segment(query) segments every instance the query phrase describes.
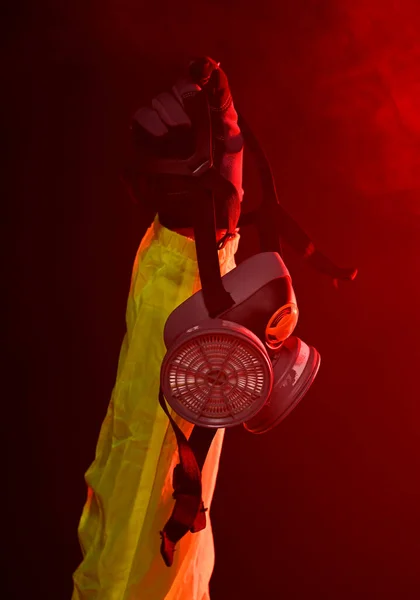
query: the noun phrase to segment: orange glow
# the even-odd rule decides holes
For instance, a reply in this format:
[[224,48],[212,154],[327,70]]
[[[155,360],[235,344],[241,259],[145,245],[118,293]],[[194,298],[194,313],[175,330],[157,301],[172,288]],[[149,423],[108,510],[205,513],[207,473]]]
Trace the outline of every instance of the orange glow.
[[292,303],[287,303],[274,313],[268,323],[266,329],[266,344],[270,349],[275,350],[279,348],[282,344],[291,334],[295,329],[298,319],[299,312],[296,304]]

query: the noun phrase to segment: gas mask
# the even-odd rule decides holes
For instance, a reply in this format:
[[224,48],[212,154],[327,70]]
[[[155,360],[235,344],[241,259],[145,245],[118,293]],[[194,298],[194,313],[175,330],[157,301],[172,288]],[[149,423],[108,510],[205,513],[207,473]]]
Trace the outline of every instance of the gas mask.
[[302,399],[315,377],[319,367],[320,359],[318,352],[298,338],[291,336],[298,320],[298,311],[289,273],[279,254],[266,252],[255,255],[242,263],[222,278],[223,285],[234,301],[233,306],[210,320],[205,304],[203,291],[197,292],[172,312],[167,321],[164,332],[164,339],[167,350],[161,369],[161,384],[164,397],[174,411],[188,421],[202,427],[230,427],[242,424],[251,433],[265,433],[280,423]]
[[[225,428],[243,424],[248,431],[259,434],[268,431],[283,420],[304,396],[316,375],[321,360],[317,351],[292,335],[298,320],[298,310],[290,276],[281,256],[280,245],[272,247],[274,251],[262,252],[250,258],[221,278],[217,252],[214,199],[215,190],[220,191],[223,178],[214,159],[214,146],[212,142],[212,119],[207,95],[200,91],[190,103],[189,112],[195,119],[196,142],[192,155],[181,159],[151,159],[145,166],[149,172],[175,186],[178,177],[184,188],[189,185],[197,197],[190,205],[195,207],[193,218],[198,264],[202,289],[174,310],[167,320],[164,331],[164,340],[167,351],[161,367],[161,389],[166,400],[175,412],[194,425],[207,428]],[[245,140],[257,154],[262,170],[271,172],[267,161],[258,154],[258,143],[242,118]],[[255,220],[262,240],[266,232],[263,214]],[[266,196],[274,195],[277,204],[275,189],[270,187],[265,173],[263,189]],[[237,226],[236,214],[231,226]]]

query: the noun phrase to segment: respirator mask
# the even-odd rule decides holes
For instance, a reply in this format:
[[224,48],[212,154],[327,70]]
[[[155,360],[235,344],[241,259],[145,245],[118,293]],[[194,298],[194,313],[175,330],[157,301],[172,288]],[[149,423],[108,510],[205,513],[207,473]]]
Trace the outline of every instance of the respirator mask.
[[298,320],[298,310],[289,274],[279,254],[266,252],[254,255],[222,278],[223,285],[234,301],[234,305],[210,320],[205,303],[205,291],[199,291],[173,311],[166,322],[164,339],[167,350],[161,369],[161,385],[164,397],[173,410],[186,420],[201,427],[224,428],[243,424],[251,433],[264,433],[279,424],[303,397],[317,373],[320,359],[317,351],[292,334]]

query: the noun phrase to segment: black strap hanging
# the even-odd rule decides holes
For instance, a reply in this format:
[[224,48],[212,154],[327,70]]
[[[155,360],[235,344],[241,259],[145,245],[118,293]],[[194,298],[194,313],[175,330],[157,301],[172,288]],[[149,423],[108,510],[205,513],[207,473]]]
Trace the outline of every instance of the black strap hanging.
[[274,177],[268,160],[261,146],[243,116],[238,111],[238,122],[246,144],[254,155],[257,163],[262,186],[262,199],[259,208],[241,217],[239,224],[244,225],[251,223],[255,224],[258,230],[261,251],[265,252],[269,251],[276,252],[281,256],[283,256],[279,230],[279,209],[281,210],[277,194]]
[[206,429],[195,426],[188,440],[171,415],[168,409],[161,389],[159,389],[159,403],[169,419],[175,434],[178,446],[180,463],[175,467],[173,475],[173,482],[175,505],[171,515],[161,532],[161,554],[165,563],[169,567],[173,564],[173,560],[176,544],[189,532],[195,533],[205,528],[206,524],[205,508],[202,499],[201,471],[216,431],[216,429]]
[[202,190],[199,194],[194,210],[194,232],[198,266],[201,283],[204,302],[210,317],[214,318],[227,310],[233,306],[234,302],[230,294],[225,290],[221,277],[216,236],[215,213],[214,207],[213,192],[209,190]]

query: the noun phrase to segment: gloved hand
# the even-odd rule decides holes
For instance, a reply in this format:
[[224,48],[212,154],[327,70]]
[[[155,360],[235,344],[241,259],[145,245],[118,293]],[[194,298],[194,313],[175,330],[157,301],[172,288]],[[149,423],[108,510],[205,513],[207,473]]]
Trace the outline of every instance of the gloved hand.
[[[226,75],[215,61],[207,57],[191,61],[188,75],[177,81],[170,92],[163,92],[153,99],[151,105],[139,108],[133,116],[132,127],[133,138],[137,153],[135,159],[125,172],[124,179],[134,196],[146,196],[150,199],[150,180],[141,176],[135,162],[146,163],[149,157],[184,159],[194,154],[196,140],[196,128],[190,108],[197,94],[204,92],[207,96],[210,108],[214,154],[214,169],[212,173],[197,179],[194,185],[201,184],[211,188],[220,202],[225,202],[229,216],[229,229],[232,234],[238,222],[240,211],[240,204],[243,195],[242,182],[243,139],[238,124],[238,120]],[[176,177],[160,178],[156,189],[156,177],[154,181],[154,197],[182,193],[192,182]]]

